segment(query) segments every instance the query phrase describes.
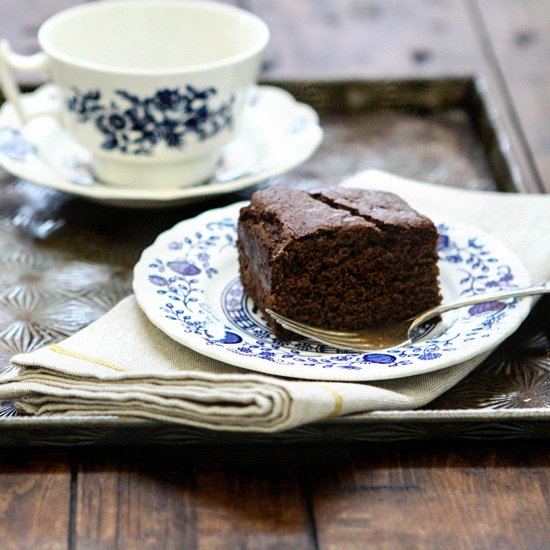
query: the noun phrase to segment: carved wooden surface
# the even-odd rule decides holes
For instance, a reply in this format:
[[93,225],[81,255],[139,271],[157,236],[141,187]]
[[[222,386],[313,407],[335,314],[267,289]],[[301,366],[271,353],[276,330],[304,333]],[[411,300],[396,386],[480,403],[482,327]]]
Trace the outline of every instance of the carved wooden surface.
[[[527,440],[529,431],[519,422],[506,433],[514,441],[483,441],[483,430],[478,441],[429,439],[415,442],[409,432],[404,442],[383,444],[370,442],[263,446],[259,444],[115,448],[83,447],[61,451],[12,447],[0,450],[0,538],[3,548],[305,548],[398,548],[415,549],[526,548],[541,549],[550,547],[550,502],[548,441]],[[264,17],[273,32],[263,76],[277,79],[421,77],[483,75],[500,111],[506,111],[506,130],[520,154],[518,165],[526,177],[526,191],[550,189],[550,124],[548,49],[550,4],[541,0],[325,0],[247,0],[238,3]],[[210,204],[162,213],[130,214],[130,225],[111,209],[51,196],[35,187],[8,182],[4,187],[0,219],[5,242],[17,243],[22,231],[40,231],[42,221],[54,218],[66,223],[51,239],[36,242],[36,257],[68,263],[82,285],[102,278],[106,290],[85,303],[90,318],[109,308],[129,290],[129,271],[149,235]],[[486,406],[524,407],[547,394],[550,353],[548,303],[543,301],[526,326],[492,358],[487,370],[474,373],[476,388],[499,389],[503,374],[516,376],[517,392],[503,392],[508,398]],[[0,7],[0,37],[7,36],[21,54],[35,49],[34,30],[45,17],[78,0],[35,1],[7,0]],[[345,143],[359,124],[342,127],[340,118],[330,119],[331,137],[327,145],[325,171],[353,169],[353,156],[346,160]],[[403,115],[399,123],[412,135],[423,136],[426,151],[439,139],[454,139],[452,123],[442,124],[438,133],[424,121]],[[473,407],[480,396],[459,386],[430,406],[441,410],[462,402]],[[493,188],[482,158],[465,166],[471,187]],[[389,120],[373,115],[368,122],[373,135],[392,136]],[[380,162],[395,162],[381,143],[370,137],[368,151]],[[60,317],[55,334],[33,328],[43,341],[78,328]],[[44,272],[45,264],[26,265],[27,291],[36,291],[34,275]],[[289,176],[299,183],[314,176],[319,167],[309,164]],[[33,205],[35,217],[19,216],[19,228],[13,224],[13,213],[21,203]],[[65,238],[82,253],[77,259],[61,255],[58,243]],[[397,129],[392,138],[393,149],[407,146]],[[2,365],[19,349],[0,348]],[[458,170],[447,155],[445,167],[451,175]],[[13,265],[3,264],[3,273],[15,273]],[[3,260],[17,250],[2,248]],[[414,177],[431,166],[426,160]],[[442,173],[435,162],[432,174]],[[135,227],[144,237],[136,240]]]

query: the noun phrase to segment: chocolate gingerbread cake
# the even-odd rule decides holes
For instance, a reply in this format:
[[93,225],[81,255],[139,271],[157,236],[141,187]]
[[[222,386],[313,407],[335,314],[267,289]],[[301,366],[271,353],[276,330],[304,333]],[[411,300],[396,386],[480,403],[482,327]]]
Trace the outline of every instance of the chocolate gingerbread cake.
[[[241,209],[238,225],[238,248],[241,280],[245,291],[263,313],[267,307],[285,316],[317,326],[341,330],[354,329],[406,319],[440,302],[436,248],[438,236],[432,221],[414,210],[398,196],[382,191],[332,187],[313,192],[281,187],[273,187],[253,193],[250,205]],[[277,323],[265,315],[277,336],[289,335]]]

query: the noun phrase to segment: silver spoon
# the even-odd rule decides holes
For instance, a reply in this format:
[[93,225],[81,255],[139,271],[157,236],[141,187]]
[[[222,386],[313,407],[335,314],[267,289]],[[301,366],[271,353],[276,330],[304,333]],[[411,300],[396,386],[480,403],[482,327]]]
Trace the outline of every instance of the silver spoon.
[[315,327],[285,317],[269,309],[265,311],[282,326],[287,329],[294,332],[340,349],[361,352],[366,352],[409,345],[431,333],[433,328],[439,323],[433,321],[445,312],[477,304],[490,302],[512,298],[517,298],[550,293],[550,281],[539,285],[478,295],[455,301],[432,308],[420,314],[415,318],[388,325],[371,327],[353,331],[339,331]]

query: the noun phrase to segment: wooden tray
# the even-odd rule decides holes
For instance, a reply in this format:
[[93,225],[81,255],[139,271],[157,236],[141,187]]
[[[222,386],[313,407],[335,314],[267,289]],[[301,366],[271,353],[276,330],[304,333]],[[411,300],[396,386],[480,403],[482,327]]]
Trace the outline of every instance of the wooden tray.
[[[260,185],[308,185],[333,184],[362,169],[378,168],[416,179],[472,189],[511,192],[537,191],[537,184],[528,169],[528,154],[515,134],[512,119],[487,94],[483,81],[474,78],[374,81],[269,82],[285,88],[318,111],[327,136],[314,158],[291,172]],[[131,291],[131,269],[143,249],[161,232],[181,220],[208,209],[248,198],[252,190],[159,210],[117,208],[92,203],[5,176],[0,188],[0,252],[3,262],[0,278],[0,365],[8,368],[10,356],[61,340],[102,315]],[[542,299],[521,328],[472,374],[440,398],[420,410],[376,412],[338,419],[272,435],[227,433],[135,419],[18,416],[11,403],[0,406],[0,445],[45,445],[238,443],[317,441],[371,441],[443,437],[538,437],[550,434],[550,349],[548,329],[549,301]]]

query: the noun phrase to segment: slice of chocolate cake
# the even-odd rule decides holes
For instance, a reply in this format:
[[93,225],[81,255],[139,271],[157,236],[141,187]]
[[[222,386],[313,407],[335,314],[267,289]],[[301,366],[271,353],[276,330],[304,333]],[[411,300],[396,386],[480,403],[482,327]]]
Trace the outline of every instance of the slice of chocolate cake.
[[[344,330],[361,328],[408,318],[440,302],[436,248],[438,236],[434,224],[426,217],[418,213],[396,195],[387,192],[338,187],[327,188],[311,193],[291,188],[273,187],[253,193],[250,205],[241,209],[238,226],[238,248],[241,280],[245,291],[263,313],[267,307],[285,316],[320,327]],[[289,336],[287,332],[266,315],[271,327],[278,336]]]

